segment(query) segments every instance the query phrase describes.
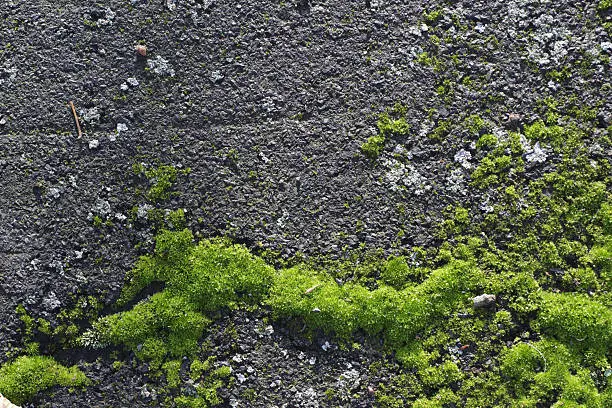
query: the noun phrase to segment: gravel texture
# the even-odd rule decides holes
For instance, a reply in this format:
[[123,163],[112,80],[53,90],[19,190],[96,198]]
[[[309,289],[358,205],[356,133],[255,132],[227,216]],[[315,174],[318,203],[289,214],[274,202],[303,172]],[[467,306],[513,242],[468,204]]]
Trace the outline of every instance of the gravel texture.
[[[225,0],[33,1],[0,0],[0,360],[22,341],[16,307],[22,303],[30,315],[55,321],[57,312],[72,305],[74,294],[96,295],[108,306],[117,298],[127,271],[151,247],[154,229],[143,208],[184,209],[189,227],[200,237],[227,236],[257,251],[269,250],[286,259],[297,254],[336,256],[360,248],[396,253],[414,246],[435,246],[434,227],[448,204],[479,205],[485,215],[491,198],[466,183],[477,158],[469,131],[456,131],[438,143],[427,137],[439,123],[477,113],[487,120],[493,133],[502,134],[539,118],[539,101],[547,95],[574,96],[583,103],[596,107],[601,131],[612,123],[609,81],[611,39],[601,25],[595,1],[495,1],[303,0],[238,2]],[[362,339],[360,350],[340,351],[333,338],[319,337],[310,343],[286,328],[283,322],[263,323],[266,311],[226,313],[207,334],[219,364],[231,365],[235,386],[220,391],[226,406],[372,407],[374,388],[394,374],[387,368],[374,376],[367,367],[383,357],[373,339]],[[79,365],[96,384],[81,391],[56,390],[41,394],[25,407],[155,406],[145,366],[126,354],[129,363],[115,370],[108,352],[62,352],[57,357]],[[360,145],[376,132],[377,115],[398,101],[406,106],[410,135],[388,139],[383,153],[374,161],[360,153]],[[147,182],[131,170],[136,162],[148,168],[164,163],[180,170],[171,198],[152,203],[142,194]],[[440,73],[416,59],[431,48],[432,27],[426,25],[422,14],[439,6],[444,10],[439,25],[450,39],[439,46],[440,55],[457,55],[461,63]],[[551,153],[536,144],[528,147],[526,160],[535,175],[552,165]],[[572,74],[571,81],[555,82],[546,72],[583,61],[591,76]],[[84,133],[79,140],[68,101],[74,101]],[[245,389],[254,389],[257,396],[251,403],[244,398]],[[437,90],[446,77],[453,92]],[[146,57],[134,51],[137,44],[146,44]],[[224,330],[231,325],[238,334],[230,340]],[[458,30],[450,16],[455,16],[466,29]]]

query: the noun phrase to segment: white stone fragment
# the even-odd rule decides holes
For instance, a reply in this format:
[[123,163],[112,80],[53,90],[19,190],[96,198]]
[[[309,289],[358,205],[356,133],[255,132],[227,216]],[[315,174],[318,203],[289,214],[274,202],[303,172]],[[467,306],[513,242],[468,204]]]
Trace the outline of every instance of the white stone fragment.
[[473,302],[474,308],[483,308],[491,306],[495,304],[496,298],[496,296],[492,294],[483,294],[473,298]]

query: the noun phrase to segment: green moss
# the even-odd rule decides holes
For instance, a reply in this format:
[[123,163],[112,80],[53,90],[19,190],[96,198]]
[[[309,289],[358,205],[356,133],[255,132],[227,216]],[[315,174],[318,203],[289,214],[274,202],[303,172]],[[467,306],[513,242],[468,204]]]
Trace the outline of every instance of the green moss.
[[162,165],[154,169],[147,170],[145,173],[152,183],[147,196],[153,201],[163,200],[169,198],[170,194],[170,189],[176,180],[177,174],[177,170],[174,166]]
[[168,199],[172,194],[171,189],[180,174],[188,174],[191,169],[178,170],[175,166],[169,165],[160,165],[157,167],[148,169],[141,163],[135,163],[132,167],[133,172],[137,175],[144,174],[149,181],[149,189],[147,193],[147,198],[152,201],[159,201]]
[[456,364],[450,361],[448,361],[436,367],[428,367],[418,372],[424,385],[432,389],[436,389],[446,385],[450,385],[459,381],[464,377]]
[[398,103],[392,108],[387,110],[379,115],[377,125],[379,132],[378,134],[370,137],[361,145],[361,149],[364,154],[372,159],[376,158],[381,154],[384,149],[385,143],[389,137],[398,136],[404,136],[409,133],[410,127],[405,118],[406,112],[406,107]]
[[97,228],[101,227],[103,225],[103,221],[101,217],[97,215],[93,217],[93,225]]
[[215,378],[228,378],[231,374],[231,368],[228,366],[222,366],[213,371],[212,377]]
[[141,258],[132,272],[120,299],[120,305],[125,304],[144,288],[155,281],[166,282],[164,290],[137,304],[130,310],[101,318],[94,325],[95,336],[101,345],[108,344],[124,345],[136,352],[138,356],[159,366],[167,357],[174,358],[193,354],[197,349],[197,342],[210,320],[204,314],[225,307],[233,307],[239,302],[255,303],[262,299],[272,281],[273,269],[262,260],[253,256],[243,247],[220,241],[205,241],[196,246],[192,244],[193,236],[189,230],[176,232],[163,231],[156,237],[155,256],[145,256]]
[[37,321],[38,325],[37,327],[39,332],[48,336],[50,336],[52,333],[51,323],[48,321],[42,318],[38,318]]
[[607,11],[612,8],[612,0],[600,0],[600,1],[597,6],[597,10],[600,11]]
[[38,392],[58,385],[71,387],[82,386],[86,386],[90,382],[84,374],[75,366],[67,368],[58,363],[52,358],[44,356],[23,356],[10,363],[3,365],[0,369],[0,393],[16,404],[22,404],[34,396]]
[[399,290],[403,289],[414,282],[419,278],[420,274],[418,269],[409,267],[405,257],[392,257],[386,261],[382,268],[380,276],[380,280],[387,285]]
[[572,75],[570,67],[566,66],[565,66],[560,70],[552,70],[547,72],[546,75],[549,78],[557,82],[561,83],[566,81],[570,79]]
[[455,406],[459,401],[458,397],[454,394],[452,390],[448,388],[444,388],[430,398],[425,398],[427,397],[417,399],[412,406],[414,408],[441,408],[451,406]]
[[559,145],[563,143],[563,139],[567,137],[567,130],[560,126],[546,126],[543,121],[538,121],[531,125],[525,126],[524,131],[525,136],[529,139],[535,141],[544,141],[550,143],[554,145]]
[[471,181],[473,185],[483,188],[492,184],[496,184],[504,180],[507,173],[512,163],[512,157],[507,155],[496,157],[485,157],[471,175]]
[[[177,407],[194,408],[204,408],[216,406],[222,403],[222,401],[218,394],[218,389],[227,385],[226,382],[231,373],[231,368],[228,366],[223,366],[218,368],[203,379],[200,375],[195,375],[192,371],[192,378],[196,383],[197,396],[189,396],[181,395],[173,399]],[[200,370],[203,366],[197,366],[196,371]],[[206,367],[207,372],[210,367]]]
[[459,261],[431,272],[429,278],[417,286],[399,291],[390,287],[384,286],[371,291],[362,286],[348,284],[341,286],[329,278],[314,275],[308,271],[298,267],[280,271],[276,278],[267,301],[277,316],[292,317],[299,317],[312,327],[347,337],[357,329],[361,329],[370,335],[383,334],[391,344],[401,345],[412,341],[417,333],[429,325],[438,317],[450,311],[459,302],[467,297],[466,293],[482,284],[482,275],[473,265]]
[[398,349],[396,353],[396,357],[399,362],[406,368],[411,369],[416,369],[420,372],[423,372],[429,365],[430,355],[423,350],[422,345],[415,341],[410,343],[409,344]]
[[35,323],[35,319],[28,314],[24,306],[21,304],[17,306],[15,311],[19,317],[24,326],[23,329],[23,335],[22,337],[25,342],[32,338],[36,326]]
[[165,362],[162,366],[162,368],[165,373],[168,387],[173,388],[178,388],[181,383],[180,373],[181,365],[181,360],[172,360]]
[[424,12],[423,14],[423,18],[426,23],[430,25],[433,25],[442,18],[443,14],[442,10],[438,8],[429,12]]
[[186,355],[192,355],[197,348],[197,342],[209,320],[195,309],[194,305],[185,298],[171,295],[167,290],[154,295],[149,299],[138,304],[131,310],[102,318],[93,326],[99,334],[99,339],[103,344],[108,343],[119,345],[125,345],[136,352],[139,357],[154,362],[158,367],[166,357],[177,358]]
[[407,135],[410,129],[409,125],[403,116],[398,119],[393,119],[386,113],[382,113],[377,124],[380,134],[385,135]]
[[190,368],[190,378],[195,381],[199,380],[205,372],[209,371],[215,358],[211,357],[204,361],[196,359],[191,363]]
[[441,59],[434,55],[430,55],[428,52],[424,51],[417,56],[416,62],[425,66],[431,67],[436,72],[440,72],[444,71],[445,64]]
[[480,134],[480,132],[484,130],[487,126],[486,122],[478,115],[469,115],[464,121],[464,126],[471,134],[476,136]]
[[527,343],[521,343],[510,349],[502,355],[500,368],[503,375],[510,380],[510,392],[530,405],[540,404],[560,406],[564,403],[575,405],[593,407],[603,407],[603,400],[604,396],[599,394],[589,372],[580,368],[580,357],[563,344],[549,340],[543,340],[535,344]]
[[385,141],[385,137],[379,134],[377,135],[369,137],[366,142],[361,145],[361,149],[364,154],[370,158],[373,159],[377,158],[382,152],[384,148]]
[[495,135],[488,133],[483,135],[477,140],[476,146],[478,149],[491,148],[495,147],[498,143],[498,139]]
[[585,295],[569,293],[542,293],[543,299],[539,316],[535,324],[544,332],[553,336],[566,343],[581,348],[589,348],[603,352],[607,351],[612,343],[612,310],[599,302],[591,300]]
[[449,120],[445,120],[439,121],[437,125],[432,132],[428,136],[429,138],[433,140],[440,141],[450,132],[452,124],[452,120],[448,119]]

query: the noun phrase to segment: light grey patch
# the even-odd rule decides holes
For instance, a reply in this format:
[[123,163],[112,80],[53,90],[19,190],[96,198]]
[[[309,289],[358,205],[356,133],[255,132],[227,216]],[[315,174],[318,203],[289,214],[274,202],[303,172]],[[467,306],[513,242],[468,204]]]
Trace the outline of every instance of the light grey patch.
[[460,149],[454,156],[454,161],[460,164],[463,168],[468,169],[469,169],[473,166],[472,165],[469,161],[472,157],[471,153],[463,149]]
[[171,64],[161,56],[157,56],[156,58],[148,60],[147,63],[148,68],[155,74],[160,76],[164,76],[175,77],[175,71]]

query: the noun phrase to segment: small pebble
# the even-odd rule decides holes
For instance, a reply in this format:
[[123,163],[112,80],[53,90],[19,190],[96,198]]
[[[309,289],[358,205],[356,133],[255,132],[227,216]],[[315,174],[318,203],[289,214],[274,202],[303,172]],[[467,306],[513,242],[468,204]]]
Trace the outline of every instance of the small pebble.
[[147,47],[144,45],[143,45],[140,44],[135,46],[135,50],[137,54],[143,57],[146,57],[147,53]]

